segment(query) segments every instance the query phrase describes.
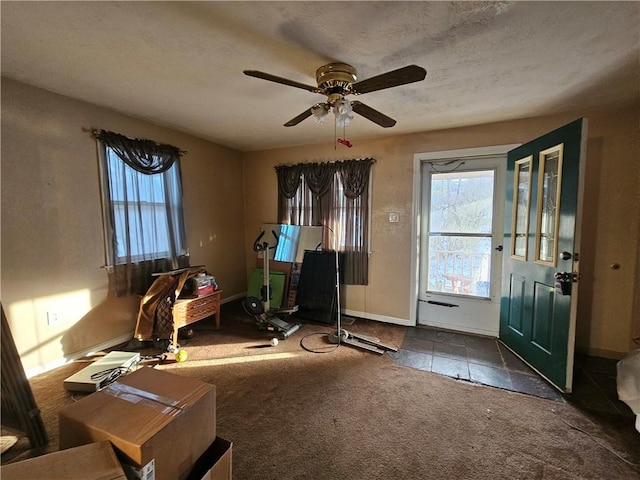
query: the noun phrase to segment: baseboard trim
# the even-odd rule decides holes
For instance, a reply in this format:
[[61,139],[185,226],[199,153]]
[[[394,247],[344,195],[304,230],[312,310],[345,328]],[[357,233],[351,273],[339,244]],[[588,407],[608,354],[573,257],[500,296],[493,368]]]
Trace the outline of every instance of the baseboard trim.
[[221,299],[221,304],[223,304],[227,303],[246,298],[246,296],[247,292],[241,292],[241,293],[228,297]]
[[387,316],[380,315],[364,312],[357,311],[348,309],[343,309],[342,313],[349,316],[388,323],[405,326],[415,326],[409,319],[405,319]]
[[[30,378],[50,371],[74,361],[97,353],[104,350],[129,341],[134,337],[133,331],[89,348],[64,357],[30,369],[25,372],[26,377]],[[246,297],[246,291],[220,300],[222,304],[232,302]]]
[[81,358],[92,355],[104,350],[129,341],[133,338],[134,332],[128,333],[89,348],[72,354],[66,357],[52,361],[40,366],[30,369],[25,372],[26,377],[29,378],[36,376],[72,362]]
[[584,354],[590,356],[606,358],[607,359],[620,360],[624,358],[628,355],[628,352],[621,352],[604,349],[594,348],[590,348],[584,349],[576,347],[576,353]]

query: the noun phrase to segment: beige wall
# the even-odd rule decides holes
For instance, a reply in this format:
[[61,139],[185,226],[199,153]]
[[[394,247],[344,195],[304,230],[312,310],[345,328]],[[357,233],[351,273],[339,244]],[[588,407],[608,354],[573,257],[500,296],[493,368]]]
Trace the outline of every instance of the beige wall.
[[[251,240],[263,222],[274,222],[277,213],[276,176],[273,167],[278,164],[371,157],[377,160],[373,170],[371,267],[369,285],[346,287],[343,298],[343,306],[368,318],[408,321],[413,306],[410,301],[411,277],[415,267],[411,264],[414,157],[416,153],[518,143],[523,143],[582,116],[589,119],[586,176],[585,208],[582,271],[577,338],[577,349],[597,354],[618,357],[631,348],[632,318],[640,313],[634,305],[634,298],[640,288],[637,283],[638,231],[640,216],[640,188],[638,130],[638,108],[624,109],[529,119],[472,127],[376,139],[356,139],[351,149],[330,143],[318,145],[248,153],[244,154],[246,215],[247,265],[254,263],[255,254],[251,249]],[[388,212],[399,212],[400,222],[393,224],[388,222]],[[623,267],[618,270],[610,269],[611,263],[618,263]]]
[[[138,298],[117,299],[109,296],[104,264],[104,251],[96,144],[87,129],[100,128],[171,144],[187,151],[182,163],[187,239],[193,265],[204,264],[217,278],[224,291],[223,300],[244,295],[249,268],[256,263],[252,243],[262,224],[277,219],[275,164],[375,157],[372,204],[372,248],[370,285],[344,289],[344,307],[368,317],[404,320],[410,319],[410,301],[413,191],[413,163],[414,153],[524,142],[583,115],[589,119],[582,271],[577,339],[578,349],[608,356],[619,356],[630,349],[633,319],[638,317],[640,209],[640,148],[638,138],[638,109],[633,108],[530,119],[467,128],[374,139],[357,139],[352,149],[326,144],[243,154],[187,135],[9,80],[2,79],[1,210],[1,298],[26,370],[30,373],[119,340],[126,341],[134,330]],[[54,326],[47,325],[47,311],[57,312],[61,320]],[[399,212],[400,222],[390,225],[387,213]],[[611,263],[620,263],[620,270],[611,270]]]
[[[193,266],[203,264],[217,279],[223,290],[223,299],[246,291],[242,186],[242,165],[240,153],[194,137],[6,79],[2,79],[1,212],[1,299],[27,372],[33,372],[85,353],[115,340],[128,341],[134,329],[138,306],[137,297],[116,299],[109,295],[106,272],[103,268],[105,261],[96,143],[87,129],[99,128],[174,145],[187,152],[181,162],[183,183],[187,240]],[[48,311],[58,313],[59,321],[56,325],[47,325]]]

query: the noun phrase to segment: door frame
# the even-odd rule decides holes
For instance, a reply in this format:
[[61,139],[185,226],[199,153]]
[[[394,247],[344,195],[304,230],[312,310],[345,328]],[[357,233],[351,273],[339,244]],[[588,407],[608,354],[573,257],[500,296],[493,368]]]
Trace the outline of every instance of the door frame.
[[[422,216],[422,163],[429,161],[445,161],[457,159],[461,160],[502,155],[506,156],[508,152],[522,144],[508,144],[502,145],[451,150],[418,153],[414,154],[413,167],[413,187],[411,265],[412,273],[410,281],[410,315],[409,322],[411,326],[417,326],[418,310],[420,264],[421,226],[420,220]],[[504,182],[505,178],[499,178],[495,180]],[[507,172],[505,168],[503,175]]]

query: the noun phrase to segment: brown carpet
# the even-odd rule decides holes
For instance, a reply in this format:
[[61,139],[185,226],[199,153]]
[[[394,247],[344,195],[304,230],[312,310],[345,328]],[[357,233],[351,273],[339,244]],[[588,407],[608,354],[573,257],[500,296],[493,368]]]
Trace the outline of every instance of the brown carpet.
[[[270,334],[257,330],[250,319],[239,312],[235,305],[223,306],[222,329],[218,333],[205,321],[197,324],[195,338],[181,342],[189,357],[185,363],[165,362],[156,368],[207,381],[217,386],[218,435],[233,442],[233,467],[235,480],[302,479],[623,479],[640,478],[640,435],[633,429],[633,419],[583,412],[568,404],[477,385],[397,365],[389,355],[380,356],[343,345],[336,349],[327,343],[325,337],[309,333],[332,331],[331,327],[306,323],[294,336],[275,347],[267,346]],[[57,450],[57,410],[75,399],[63,389],[62,380],[87,364],[76,362],[32,379],[31,383],[51,439],[49,451]],[[379,337],[385,343],[401,346],[406,328],[360,320],[348,328],[355,332]],[[2,457],[3,463],[42,452],[24,452],[24,439]],[[303,336],[305,347],[327,351],[322,354],[308,352],[299,345]]]

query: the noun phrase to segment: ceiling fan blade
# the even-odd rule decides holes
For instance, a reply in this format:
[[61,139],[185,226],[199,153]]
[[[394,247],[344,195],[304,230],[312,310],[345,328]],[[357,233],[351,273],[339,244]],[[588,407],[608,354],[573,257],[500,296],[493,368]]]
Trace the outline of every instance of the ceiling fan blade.
[[299,88],[312,92],[317,93],[319,88],[304,84],[291,80],[255,70],[246,70],[242,72],[245,74],[245,75],[278,83],[294,87]]
[[285,122],[284,126],[289,127],[294,126],[298,124],[310,116],[311,116],[312,112],[311,111],[311,107],[303,112],[286,123]]
[[393,127],[396,123],[395,120],[368,106],[358,101],[352,101],[351,105],[354,112],[385,128]]
[[420,81],[425,79],[427,73],[425,69],[416,65],[410,65],[405,67],[385,73],[357,82],[352,85],[352,89],[355,94],[362,94],[397,86]]

